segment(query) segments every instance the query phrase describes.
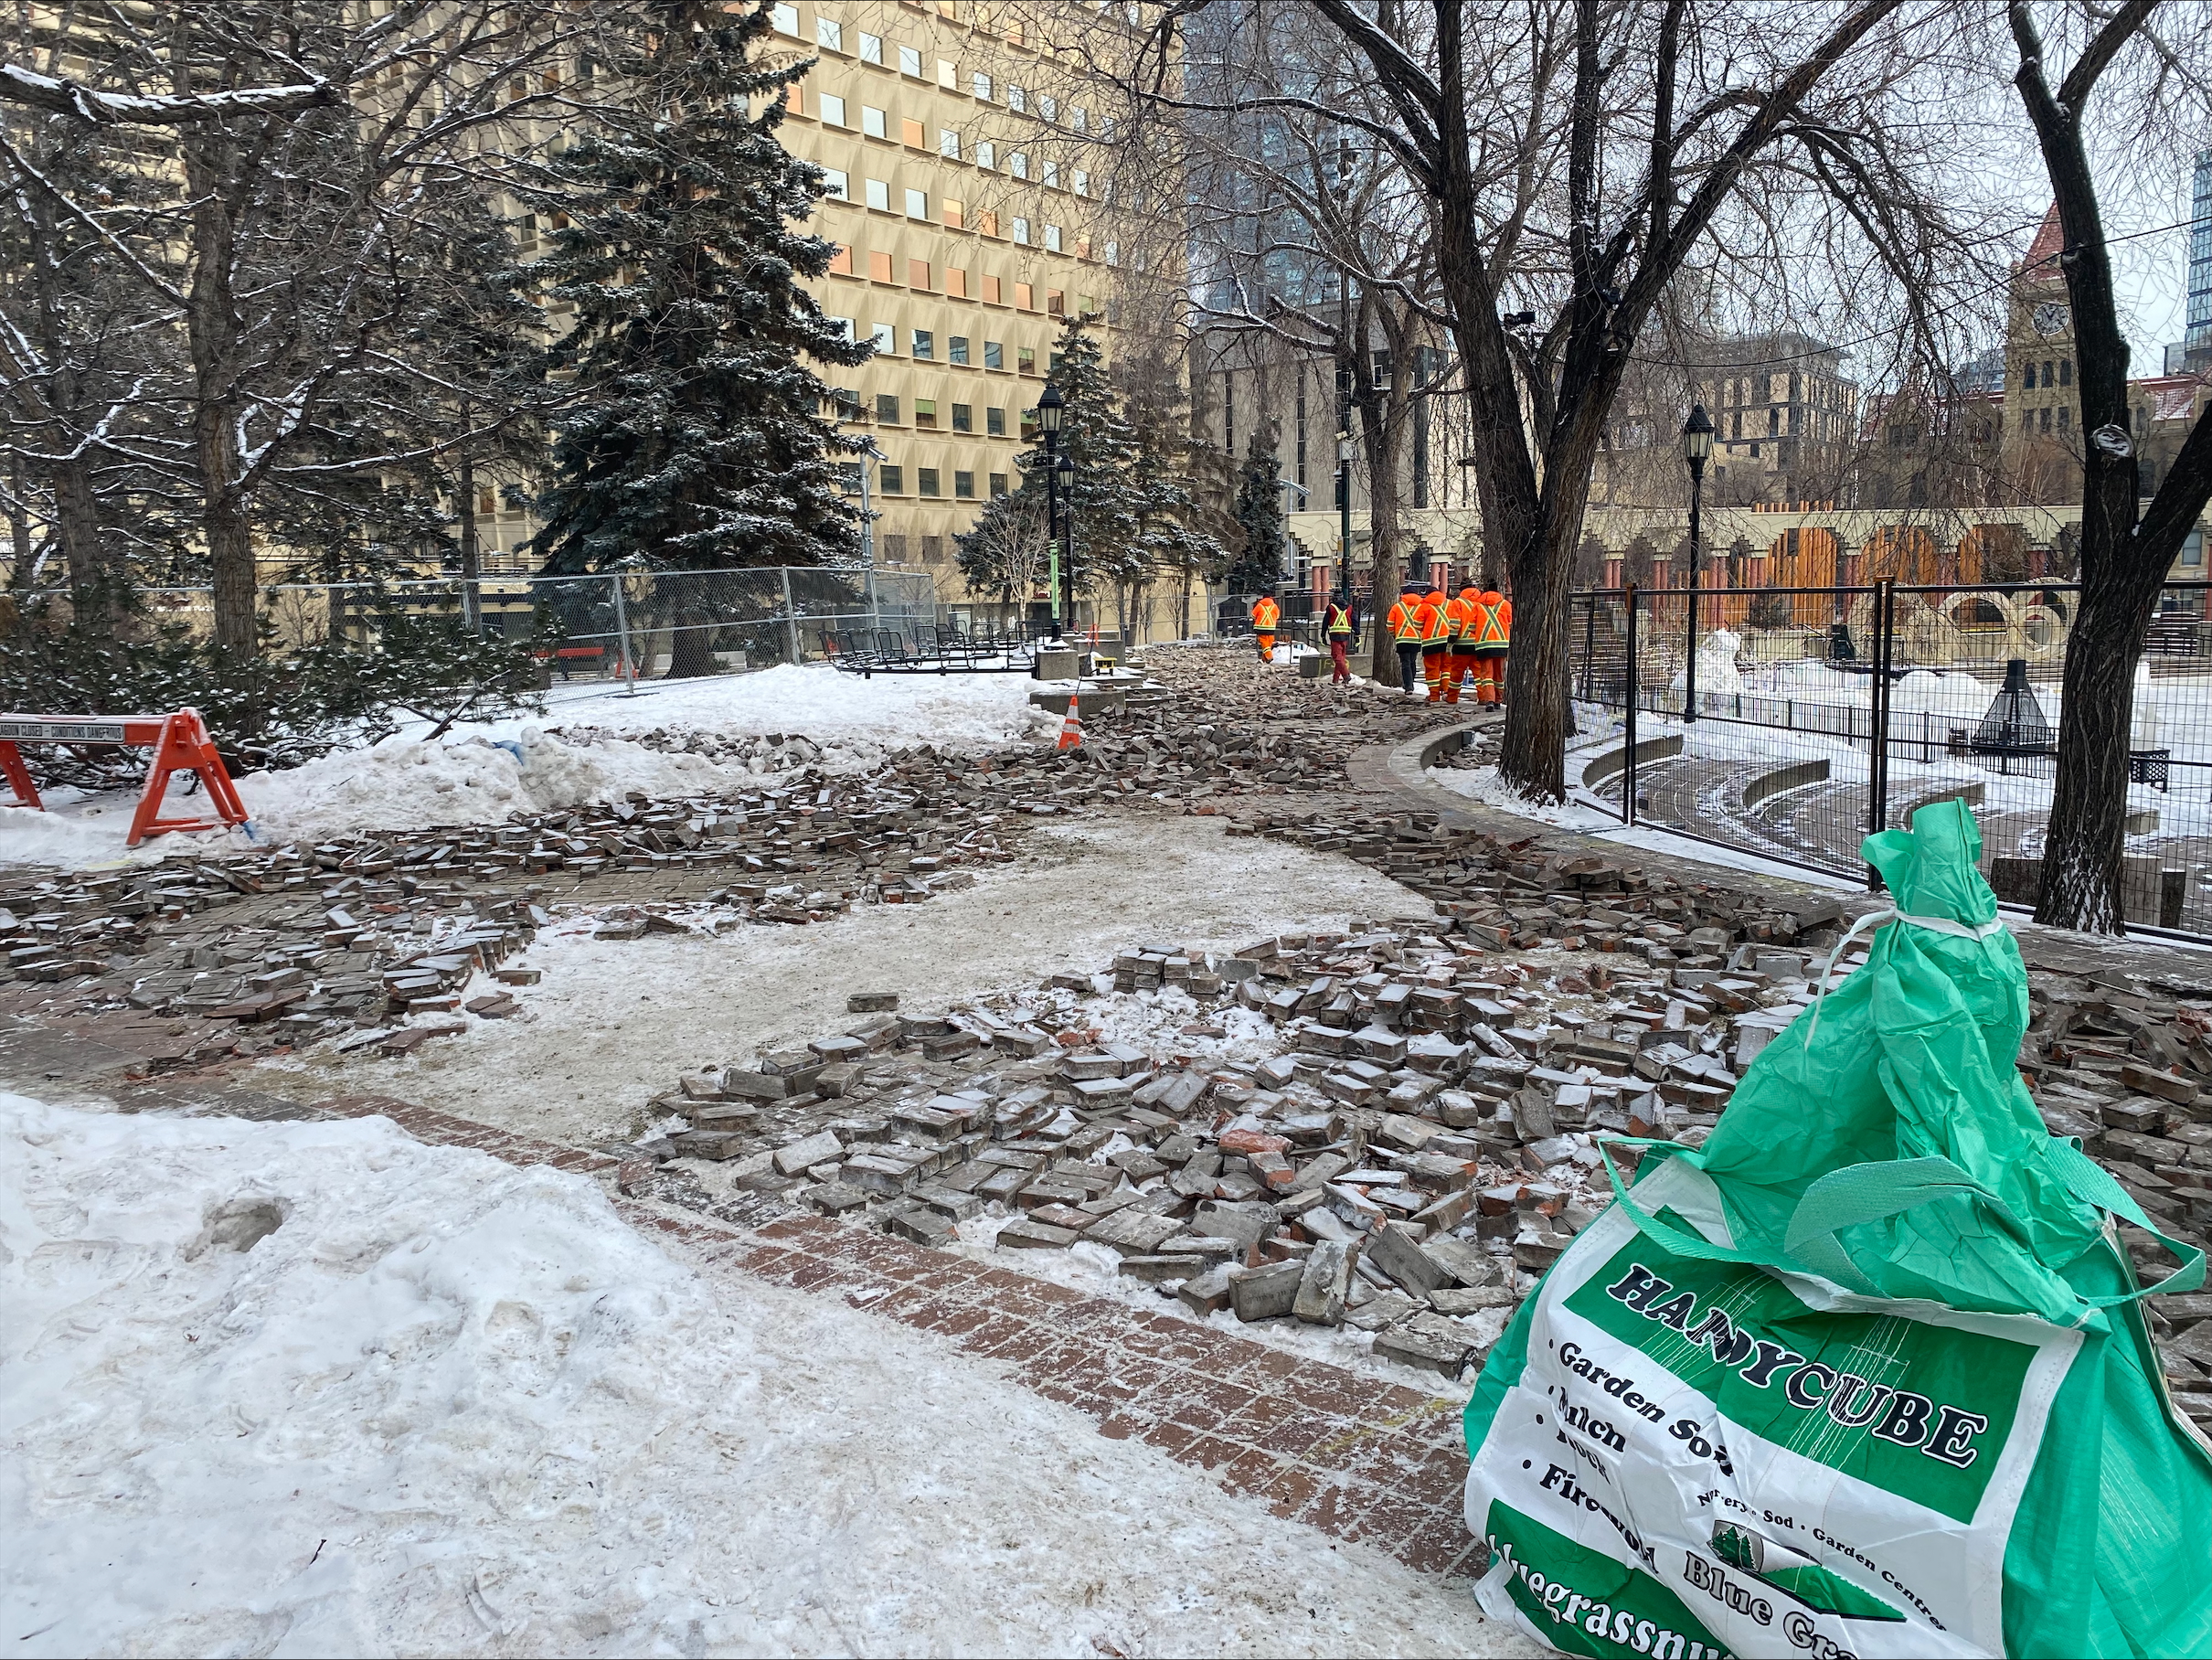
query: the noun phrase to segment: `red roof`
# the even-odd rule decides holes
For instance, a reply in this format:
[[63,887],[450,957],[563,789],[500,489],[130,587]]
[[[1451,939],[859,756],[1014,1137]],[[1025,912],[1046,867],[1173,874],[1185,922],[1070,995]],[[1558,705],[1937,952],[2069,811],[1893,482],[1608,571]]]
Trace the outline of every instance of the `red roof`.
[[2067,245],[2058,208],[2053,201],[2027,251],[2023,268],[2023,274],[2034,276],[2058,276],[2055,260]]

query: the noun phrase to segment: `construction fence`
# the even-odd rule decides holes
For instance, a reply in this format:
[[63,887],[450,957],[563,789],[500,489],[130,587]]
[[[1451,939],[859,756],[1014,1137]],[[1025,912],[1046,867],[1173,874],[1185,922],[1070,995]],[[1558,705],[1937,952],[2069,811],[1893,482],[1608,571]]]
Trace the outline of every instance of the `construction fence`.
[[[260,614],[272,640],[292,647],[338,639],[373,649],[386,619],[397,615],[468,618],[486,633],[534,644],[552,681],[733,673],[834,655],[837,638],[862,632],[917,638],[937,622],[935,581],[925,569],[878,565],[870,569],[777,568],[676,572],[637,571],[575,576],[486,576],[472,583],[457,577],[368,582],[286,582],[260,590]],[[153,619],[205,635],[213,633],[213,595],[207,587],[144,589],[140,595]]]
[[[2055,769],[2062,665],[2079,591],[2070,583],[1939,588],[1883,584],[1875,587],[1733,590],[1593,591],[1572,597],[1570,686],[1579,733],[1568,758],[1570,793],[1617,817],[1834,875],[1866,878],[1858,844],[1870,832],[1906,825],[1920,805],[1959,797],[1973,805],[1985,839],[1982,867],[2002,900],[2032,905],[2037,896]],[[2122,900],[2131,925],[2212,937],[2212,630],[2205,582],[2169,584],[2136,674]]]

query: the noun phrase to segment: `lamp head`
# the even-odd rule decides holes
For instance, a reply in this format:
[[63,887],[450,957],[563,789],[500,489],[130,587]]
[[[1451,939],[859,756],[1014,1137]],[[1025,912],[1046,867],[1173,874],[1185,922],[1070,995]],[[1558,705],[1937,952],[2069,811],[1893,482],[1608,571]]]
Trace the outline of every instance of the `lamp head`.
[[1686,459],[1694,474],[1700,474],[1713,449],[1713,426],[1702,404],[1694,405],[1682,431],[1683,451]]
[[1061,429],[1064,417],[1065,400],[1058,387],[1048,381],[1042,390],[1037,410],[1039,429],[1046,433],[1057,434]]

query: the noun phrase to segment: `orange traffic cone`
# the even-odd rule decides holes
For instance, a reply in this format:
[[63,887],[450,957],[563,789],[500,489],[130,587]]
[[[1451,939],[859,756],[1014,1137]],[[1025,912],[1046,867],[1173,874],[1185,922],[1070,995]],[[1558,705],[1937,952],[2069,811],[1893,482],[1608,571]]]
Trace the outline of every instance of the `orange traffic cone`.
[[1079,698],[1078,694],[1071,694],[1070,701],[1056,748],[1056,752],[1079,748],[1084,740],[1079,718]]

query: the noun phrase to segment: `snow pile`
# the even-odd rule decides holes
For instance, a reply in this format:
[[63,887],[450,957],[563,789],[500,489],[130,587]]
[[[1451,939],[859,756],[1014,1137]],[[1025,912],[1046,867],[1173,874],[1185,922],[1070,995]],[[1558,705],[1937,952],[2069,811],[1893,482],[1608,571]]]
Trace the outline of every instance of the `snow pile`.
[[[1743,692],[1747,688],[1737,662],[1742,644],[1740,637],[1729,629],[1720,628],[1701,635],[1697,649],[1698,689],[1701,700],[1707,696],[1728,696]],[[1686,675],[1677,672],[1672,684],[1676,690],[1686,689]]]
[[1455,1597],[1381,1559],[1274,1518],[1136,1442],[1116,1442],[930,1337],[831,1301],[733,1279],[723,1296],[621,1223],[593,1184],[546,1169],[514,1170],[473,1151],[418,1145],[381,1120],[328,1124],[80,1114],[0,1094],[0,1607],[22,1656],[100,1653],[1320,1652],[1527,1652]]
[[[824,750],[824,766],[832,771],[866,768],[891,750],[926,742],[966,753],[1021,741],[1038,731],[1046,718],[1026,701],[1034,683],[1024,675],[882,675],[865,680],[825,665],[783,665],[752,674],[641,684],[637,697],[601,691],[574,703],[554,697],[561,724],[583,724],[626,737],[667,730],[730,735],[802,734]],[[510,722],[495,729],[495,735],[509,736],[521,729]]]
[[[1572,830],[1598,830],[1619,825],[1619,813],[1607,813],[1577,801],[1548,803],[1534,802],[1501,778],[1496,765],[1471,769],[1429,768],[1426,775],[1430,781],[1475,802],[1532,820]],[[1569,758],[1569,771],[1579,768],[1579,758]]]

